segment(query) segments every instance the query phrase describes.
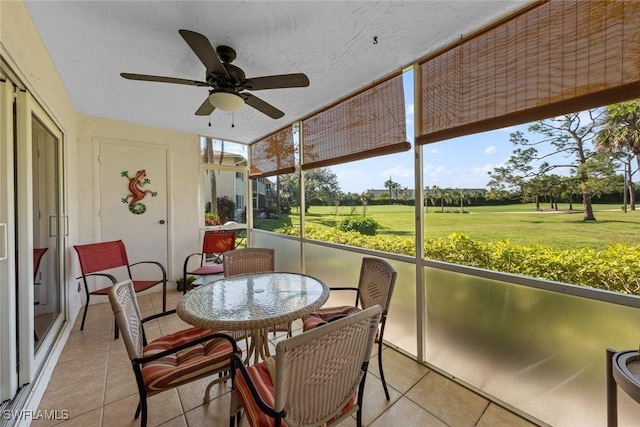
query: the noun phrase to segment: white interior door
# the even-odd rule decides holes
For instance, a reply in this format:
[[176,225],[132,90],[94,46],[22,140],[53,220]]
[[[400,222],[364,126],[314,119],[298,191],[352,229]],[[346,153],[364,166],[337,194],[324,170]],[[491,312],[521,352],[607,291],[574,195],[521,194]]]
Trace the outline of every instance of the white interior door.
[[[168,151],[165,147],[127,141],[101,140],[99,145],[101,241],[122,240],[125,244],[130,263],[141,261],[159,261],[168,269],[168,224],[168,185]],[[134,267],[133,273],[137,279],[158,278],[158,270],[150,266],[146,270],[141,267]]]

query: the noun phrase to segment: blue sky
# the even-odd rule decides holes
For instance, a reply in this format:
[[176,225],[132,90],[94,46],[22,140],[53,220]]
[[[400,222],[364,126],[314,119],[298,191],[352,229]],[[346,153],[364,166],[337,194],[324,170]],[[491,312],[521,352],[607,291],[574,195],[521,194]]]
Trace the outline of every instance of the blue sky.
[[[485,188],[489,179],[488,172],[504,163],[514,151],[508,136],[515,128],[502,129],[450,140],[425,146],[423,151],[424,171],[424,186],[431,187],[435,185],[442,188]],[[390,178],[404,187],[411,189],[415,187],[413,149],[407,152],[335,166],[329,168],[337,175],[342,191],[361,193],[368,189],[384,189],[384,182]],[[413,136],[409,140],[413,145]]]
[[[424,186],[431,187],[435,185],[442,188],[485,188],[489,179],[488,172],[505,162],[513,152],[513,147],[509,139],[510,133],[516,131],[516,126],[503,129],[457,138],[442,142],[426,145],[423,150],[424,172]],[[384,183],[390,178],[404,188],[415,189],[413,149],[406,152],[330,167],[337,176],[342,191],[360,193],[368,189],[384,189]],[[405,73],[405,94],[408,140],[413,146],[414,140],[413,123],[413,91],[411,86],[412,78],[411,73]]]

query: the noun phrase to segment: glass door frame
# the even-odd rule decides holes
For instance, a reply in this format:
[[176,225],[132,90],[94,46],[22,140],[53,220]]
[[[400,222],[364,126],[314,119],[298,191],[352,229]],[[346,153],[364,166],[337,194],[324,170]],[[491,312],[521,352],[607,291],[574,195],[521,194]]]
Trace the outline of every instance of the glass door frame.
[[18,253],[28,255],[19,257],[18,283],[34,283],[33,258],[34,238],[33,221],[33,186],[33,123],[34,117],[57,141],[57,156],[56,174],[58,194],[58,213],[50,223],[50,236],[56,239],[56,251],[46,255],[51,256],[57,255],[53,262],[57,263],[57,276],[55,282],[58,286],[59,312],[49,331],[43,338],[38,350],[34,352],[34,286],[19,286],[18,305],[20,309],[18,315],[20,348],[26,348],[28,351],[20,351],[18,376],[20,385],[32,382],[43,365],[67,316],[66,292],[64,263],[68,230],[64,185],[64,141],[62,132],[59,128],[29,92],[20,92],[18,98],[18,129],[17,168],[18,194],[23,194],[27,197],[16,197],[17,214],[24,222],[17,231]]
[[0,273],[0,349],[0,403],[10,399],[16,395],[18,388],[18,376],[15,321],[16,317],[15,268],[15,231],[11,224],[15,224],[14,209],[14,137],[15,133],[14,124],[14,96],[17,90],[13,82],[3,75],[0,85],[0,225]]

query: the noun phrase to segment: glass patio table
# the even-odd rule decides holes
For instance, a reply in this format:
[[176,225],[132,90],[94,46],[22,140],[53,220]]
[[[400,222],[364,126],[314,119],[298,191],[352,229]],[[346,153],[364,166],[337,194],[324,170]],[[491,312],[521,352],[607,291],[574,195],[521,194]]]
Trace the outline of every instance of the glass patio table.
[[329,287],[320,280],[304,274],[277,272],[267,272],[226,277],[201,286],[185,294],[177,307],[177,315],[187,323],[200,328],[225,331],[245,330],[250,332],[251,342],[246,359],[248,362],[253,354],[255,364],[261,358],[269,357],[268,334],[270,327],[299,319],[321,307],[329,298]]

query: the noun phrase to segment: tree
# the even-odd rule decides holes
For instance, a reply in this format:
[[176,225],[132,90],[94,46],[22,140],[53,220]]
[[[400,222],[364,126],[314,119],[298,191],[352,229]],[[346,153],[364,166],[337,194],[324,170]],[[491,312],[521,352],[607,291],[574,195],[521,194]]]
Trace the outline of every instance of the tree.
[[[210,193],[209,195],[210,199],[207,204],[209,213],[216,215],[218,214],[217,203],[217,188],[216,171],[209,169],[205,171],[208,174],[210,186]],[[209,138],[205,138],[206,144],[204,150],[200,153],[204,164],[213,163],[214,159],[213,139]],[[224,145],[222,145],[222,150],[220,154],[220,162],[221,164],[224,154]]]
[[459,201],[461,210],[461,213],[464,213],[464,202],[468,202],[468,198],[467,193],[465,189],[457,189],[455,193],[455,199]]
[[399,197],[399,192],[401,191],[401,187],[400,183],[394,182],[393,187],[393,189],[395,196],[396,201]]
[[[343,195],[338,184],[337,175],[326,168],[319,168],[304,172],[305,187],[305,212],[307,212],[312,201],[330,206],[335,206],[339,201]],[[287,194],[291,201],[293,206],[300,206],[300,186],[297,173],[282,175],[280,182],[282,189],[282,195]]]
[[449,192],[444,190],[439,187],[434,185],[432,188],[432,203],[435,207],[435,200],[439,200],[440,202],[441,212],[444,212],[444,208],[445,202],[449,203]]
[[305,212],[308,212],[311,201],[316,201],[326,205],[335,205],[340,199],[341,193],[336,174],[325,168],[320,168],[304,172],[305,188]]
[[392,192],[395,188],[396,184],[390,177],[389,180],[385,181],[384,186],[386,188],[389,190],[389,198],[392,199],[393,199],[393,194]]
[[613,104],[605,107],[605,113],[602,122],[602,128],[597,137],[596,142],[596,148],[601,151],[611,155],[618,160],[624,165],[624,180],[626,183],[626,187],[624,191],[628,192],[631,210],[635,210],[635,192],[632,178],[633,174],[631,164],[634,157],[635,157],[637,165],[636,171],[640,170],[640,100],[634,100],[617,104]]
[[[601,110],[588,110],[580,113],[572,113],[540,121],[528,127],[529,132],[543,136],[539,141],[531,142],[525,138],[521,132],[511,133],[511,143],[524,148],[517,148],[505,165],[489,173],[491,180],[489,184],[491,197],[517,197],[536,200],[542,195],[549,194],[552,187],[571,181],[576,181],[582,198],[584,213],[583,221],[595,221],[591,200],[594,196],[610,189],[613,170],[612,163],[607,157],[592,149],[597,134]],[[563,169],[567,171],[559,181],[543,179],[553,171]],[[539,153],[536,146],[550,147],[549,152]],[[566,163],[550,163],[558,158],[570,160]]]
[[366,216],[367,213],[369,200],[373,199],[373,193],[371,190],[367,190],[361,194],[361,201],[363,216],[367,217]]
[[[537,149],[531,147],[526,148],[516,148],[510,158],[505,162],[504,166],[498,167],[488,173],[491,178],[487,185],[489,189],[486,195],[487,199],[500,200],[505,200],[526,199],[532,192],[526,188],[536,176],[536,172],[531,164],[538,155]],[[528,143],[521,131],[518,131],[510,134],[510,140],[513,145],[524,145]]]

